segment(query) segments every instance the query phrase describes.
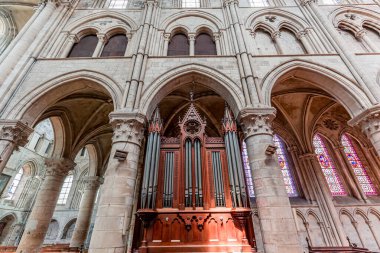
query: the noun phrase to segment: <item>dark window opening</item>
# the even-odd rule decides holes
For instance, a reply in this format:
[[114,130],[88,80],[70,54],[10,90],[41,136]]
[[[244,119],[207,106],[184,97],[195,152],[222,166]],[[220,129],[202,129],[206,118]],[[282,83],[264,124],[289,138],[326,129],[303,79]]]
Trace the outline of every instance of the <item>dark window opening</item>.
[[75,43],[68,57],[92,57],[98,42],[98,39],[96,35],[88,35],[84,37],[77,43]]
[[210,35],[203,33],[197,36],[195,43],[195,55],[217,55],[216,47],[215,43],[211,37]]
[[189,44],[187,36],[183,34],[177,34],[173,36],[168,46],[168,56],[181,55],[189,55]]
[[106,44],[101,54],[101,57],[116,56],[124,56],[126,49],[128,41],[127,36],[123,34],[119,34],[111,37]]

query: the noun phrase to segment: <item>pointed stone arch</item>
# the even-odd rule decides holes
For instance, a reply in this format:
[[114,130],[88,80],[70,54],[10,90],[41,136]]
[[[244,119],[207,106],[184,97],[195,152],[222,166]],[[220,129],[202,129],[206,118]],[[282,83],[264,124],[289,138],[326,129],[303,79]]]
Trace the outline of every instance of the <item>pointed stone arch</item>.
[[371,108],[371,101],[361,89],[357,85],[354,81],[342,74],[332,69],[310,62],[298,60],[292,60],[275,67],[263,79],[261,84],[265,105],[271,105],[271,92],[275,84],[282,80],[283,80],[290,76],[300,76],[302,79],[311,83],[317,87],[325,91],[333,97],[340,103],[342,104],[352,118],[359,114],[367,108]]
[[211,68],[197,64],[189,64],[170,70],[156,78],[142,94],[140,103],[141,113],[146,115],[149,119],[158,103],[169,93],[180,85],[180,78],[187,77],[194,75],[203,79],[201,83],[212,90],[217,91],[217,93],[225,99],[230,106],[234,114],[237,115],[240,110],[244,105],[244,96],[241,88],[228,77],[222,73]]

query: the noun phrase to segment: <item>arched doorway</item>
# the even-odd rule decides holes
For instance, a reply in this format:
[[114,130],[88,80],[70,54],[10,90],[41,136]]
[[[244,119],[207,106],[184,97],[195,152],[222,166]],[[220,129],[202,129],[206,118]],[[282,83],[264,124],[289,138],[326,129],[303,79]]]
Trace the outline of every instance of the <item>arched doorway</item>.
[[204,251],[223,252],[237,251],[242,252],[253,252],[255,245],[253,231],[250,225],[251,221],[249,203],[245,182],[241,152],[241,140],[234,116],[223,97],[195,79],[173,90],[163,98],[154,111],[149,123],[146,145],[144,170],[138,214],[144,226],[136,226],[134,245],[142,252],[200,252]]

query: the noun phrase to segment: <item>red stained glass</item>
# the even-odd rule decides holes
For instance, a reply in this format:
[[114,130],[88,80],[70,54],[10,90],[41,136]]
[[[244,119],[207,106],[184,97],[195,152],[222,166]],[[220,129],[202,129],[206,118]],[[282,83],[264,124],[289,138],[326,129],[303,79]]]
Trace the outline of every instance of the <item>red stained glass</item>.
[[329,187],[330,191],[333,196],[339,196],[346,195],[346,193],[342,184],[339,178],[335,167],[329,155],[325,145],[320,135],[316,134],[313,139],[313,145],[315,149],[315,153],[317,154],[318,160]]
[[341,138],[341,143],[344,149],[344,151],[349,162],[350,163],[355,175],[357,178],[362,188],[363,192],[367,195],[376,195],[378,194],[376,189],[371,180],[367,172],[367,170],[363,165],[348,135],[344,134],[343,134]]

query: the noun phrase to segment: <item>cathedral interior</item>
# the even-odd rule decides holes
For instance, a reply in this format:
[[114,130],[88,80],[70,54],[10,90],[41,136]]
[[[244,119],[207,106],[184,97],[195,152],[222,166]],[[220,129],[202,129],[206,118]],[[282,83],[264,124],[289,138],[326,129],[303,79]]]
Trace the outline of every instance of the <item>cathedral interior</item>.
[[380,253],[380,0],[0,0],[0,252],[19,253],[53,252],[126,253],[214,252],[303,253]]

